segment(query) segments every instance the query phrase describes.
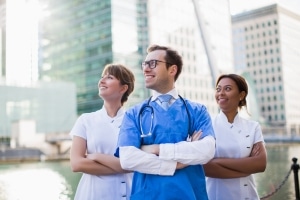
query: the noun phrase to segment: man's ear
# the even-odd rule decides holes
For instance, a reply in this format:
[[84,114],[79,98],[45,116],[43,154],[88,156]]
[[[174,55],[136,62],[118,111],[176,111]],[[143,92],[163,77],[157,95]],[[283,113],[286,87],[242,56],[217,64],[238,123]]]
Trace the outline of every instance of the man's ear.
[[171,65],[169,68],[169,70],[170,74],[174,76],[174,78],[177,73],[177,68],[178,70],[177,65]]

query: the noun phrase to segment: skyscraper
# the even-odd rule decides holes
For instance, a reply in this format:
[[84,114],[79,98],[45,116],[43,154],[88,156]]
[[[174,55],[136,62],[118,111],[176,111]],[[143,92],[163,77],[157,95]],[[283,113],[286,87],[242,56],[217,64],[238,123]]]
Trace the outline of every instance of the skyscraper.
[[[3,142],[5,146],[10,146],[9,142],[12,132],[12,124],[16,124],[24,120],[32,120],[36,125],[36,131],[43,134],[68,132],[77,116],[76,111],[76,102],[75,98],[76,90],[74,83],[65,83],[61,81],[46,83],[38,80],[38,28],[37,23],[38,19],[38,5],[37,0],[0,0],[0,94],[0,147]],[[15,134],[19,130],[14,130]]]
[[299,90],[297,84],[300,74],[300,69],[298,65],[300,62],[299,50],[300,40],[300,15],[290,11],[278,5],[272,5],[253,10],[238,14],[232,17],[233,29],[233,39],[235,64],[236,70],[247,75],[253,82],[257,99],[258,108],[261,115],[268,126],[278,130],[281,128],[285,134],[300,134],[300,106],[297,100],[299,97]]
[[[98,96],[97,83],[104,65],[111,62],[120,62],[128,66],[134,71],[136,78],[135,90],[129,100],[129,105],[137,103],[151,95],[144,85],[144,79],[140,65],[146,54],[146,50],[149,45],[155,43],[170,46],[176,49],[183,55],[184,63],[184,68],[181,76],[176,84],[181,95],[196,101],[206,104],[212,113],[217,113],[217,107],[214,101],[214,83],[210,71],[207,53],[204,45],[204,41],[212,53],[216,67],[219,72],[233,70],[230,15],[227,1],[212,2],[208,0],[186,1],[172,0],[172,2],[165,0],[126,0],[118,1],[108,0],[80,1],[66,0],[62,2],[57,0],[43,0],[48,6],[49,17],[41,23],[41,34],[42,42],[41,49],[42,61],[40,67],[42,80],[56,80],[60,79],[75,82],[77,87],[78,114],[99,109],[102,103]],[[201,18],[204,26],[200,27],[194,5],[197,4],[200,9]],[[207,34],[203,41],[203,30]]]
[[77,94],[78,114],[85,112],[95,111],[101,107],[102,103],[98,95],[98,89],[97,84],[104,66],[109,63],[115,63],[120,62],[130,67],[134,72],[137,77],[137,82],[134,93],[130,98],[130,103],[135,103],[146,96],[141,88],[139,78],[141,75],[139,64],[141,60],[141,56],[138,51],[137,14],[137,7],[133,0],[119,1],[102,0],[86,1],[79,1],[67,0],[62,2],[58,0],[44,1],[47,6],[47,10],[50,15],[41,24],[41,30],[42,41],[41,51],[42,65],[40,66],[41,72],[41,76],[43,80],[63,80],[77,83]]
[[0,82],[2,78],[3,79],[6,73],[6,44],[6,23],[6,1],[4,0],[0,0]]

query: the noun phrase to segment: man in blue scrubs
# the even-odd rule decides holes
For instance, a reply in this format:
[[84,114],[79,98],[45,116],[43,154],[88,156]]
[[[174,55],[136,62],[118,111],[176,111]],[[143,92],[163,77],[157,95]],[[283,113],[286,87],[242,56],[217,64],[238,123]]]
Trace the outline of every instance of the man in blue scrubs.
[[[153,45],[148,48],[148,53],[145,60],[142,64],[142,69],[144,74],[146,87],[153,91],[152,97],[144,102],[129,109],[125,114],[120,130],[118,148],[115,155],[120,157],[122,169],[134,171],[131,200],[137,200],[208,200],[206,191],[205,176],[202,165],[206,163],[213,158],[215,151],[215,139],[210,116],[205,106],[180,97],[175,87],[175,83],[181,72],[183,63],[182,58],[176,51],[168,47],[156,45]],[[162,101],[159,96],[163,94],[169,94],[171,98],[167,102],[170,108],[162,108]]]

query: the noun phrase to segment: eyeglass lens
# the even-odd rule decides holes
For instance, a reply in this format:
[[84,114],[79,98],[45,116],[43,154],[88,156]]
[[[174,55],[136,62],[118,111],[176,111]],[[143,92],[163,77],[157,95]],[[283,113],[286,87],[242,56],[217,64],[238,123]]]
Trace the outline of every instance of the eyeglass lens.
[[156,67],[156,65],[157,61],[155,60],[148,60],[150,61],[146,61],[142,62],[142,68],[150,67],[148,68],[152,69]]

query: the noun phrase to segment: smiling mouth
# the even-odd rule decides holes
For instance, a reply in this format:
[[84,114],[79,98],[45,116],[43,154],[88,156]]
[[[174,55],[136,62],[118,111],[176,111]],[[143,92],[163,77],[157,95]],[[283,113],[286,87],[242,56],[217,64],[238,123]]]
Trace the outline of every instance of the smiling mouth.
[[145,75],[145,79],[146,81],[154,78],[156,76],[152,75]]

